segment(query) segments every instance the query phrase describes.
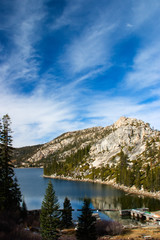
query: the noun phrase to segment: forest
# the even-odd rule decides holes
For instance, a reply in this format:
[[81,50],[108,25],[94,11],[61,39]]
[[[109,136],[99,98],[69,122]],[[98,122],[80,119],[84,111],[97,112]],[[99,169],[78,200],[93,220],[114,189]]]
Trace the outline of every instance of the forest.
[[[119,160],[118,164],[113,164],[111,167],[107,164],[97,168],[93,167],[91,168],[87,162],[86,159],[89,153],[90,146],[80,149],[75,153],[67,157],[65,161],[59,161],[51,155],[46,160],[47,163],[44,166],[44,174],[49,176],[53,174],[53,175],[58,176],[71,177],[79,179],[86,179],[95,180],[100,179],[101,181],[105,181],[113,179],[115,180],[117,184],[124,185],[128,187],[134,186],[138,189],[143,189],[148,191],[155,192],[160,190],[160,153],[159,149],[155,148],[154,150],[150,147],[149,143],[146,143],[147,150],[145,153],[146,158],[150,159],[150,161],[144,164],[144,159],[139,158],[131,162],[126,154],[124,154],[123,150],[112,159],[114,163],[114,158],[118,156]],[[158,162],[154,163],[154,155],[158,156]]]

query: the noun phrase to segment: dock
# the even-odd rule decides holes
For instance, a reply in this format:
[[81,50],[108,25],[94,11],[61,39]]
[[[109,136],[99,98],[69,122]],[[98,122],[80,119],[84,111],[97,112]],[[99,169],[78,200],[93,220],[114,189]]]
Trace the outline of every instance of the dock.
[[[107,211],[116,212],[116,211],[121,213],[120,214],[122,217],[127,216],[129,216],[138,220],[152,221],[157,222],[160,226],[160,211],[152,212],[149,211],[149,208],[139,208],[135,209],[125,209],[121,210],[117,209],[90,209],[94,214],[96,217],[97,219],[98,217],[98,212],[103,212]],[[39,209],[35,209],[37,210],[28,210],[28,214],[35,215],[39,215],[41,210]],[[71,211],[82,211],[82,209],[71,209]],[[59,209],[60,212],[64,211],[64,209]]]
[[149,212],[149,209],[147,208],[138,208],[136,209],[129,209],[121,210],[120,212],[121,216],[131,216],[133,218],[149,221],[159,222],[160,224],[160,211],[154,212]]

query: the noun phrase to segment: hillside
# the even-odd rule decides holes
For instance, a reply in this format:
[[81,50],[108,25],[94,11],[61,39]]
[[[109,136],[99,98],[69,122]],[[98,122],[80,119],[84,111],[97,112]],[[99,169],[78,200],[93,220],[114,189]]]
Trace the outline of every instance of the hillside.
[[27,167],[31,167],[35,165],[33,164],[32,166],[32,163],[28,164],[25,163],[28,162],[28,158],[36,153],[43,145],[42,144],[40,145],[28,146],[14,149],[13,154],[13,158],[12,163],[13,163],[15,167],[20,167],[24,166]]
[[44,165],[44,174],[48,175],[69,177],[81,179],[101,179],[102,181],[107,180],[112,180],[120,184],[123,184],[127,186],[131,186],[135,185],[138,188],[143,188],[150,191],[160,191],[160,132],[152,129],[148,123],[144,123],[143,121],[131,118],[122,117],[111,126],[103,127],[97,127],[71,132],[65,133],[50,142],[38,147],[36,151],[23,161],[23,166],[40,166]]

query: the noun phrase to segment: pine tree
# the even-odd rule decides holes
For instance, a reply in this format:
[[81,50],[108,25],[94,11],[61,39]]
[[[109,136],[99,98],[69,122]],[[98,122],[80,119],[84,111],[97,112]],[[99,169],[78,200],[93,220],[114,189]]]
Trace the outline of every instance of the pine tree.
[[90,200],[88,199],[84,199],[84,203],[82,209],[82,213],[80,217],[78,219],[78,227],[76,232],[76,236],[78,240],[96,240],[97,238],[95,225],[96,219],[92,214],[92,212],[90,208],[89,209],[90,204]]
[[46,195],[45,193],[44,199],[42,203],[40,218],[40,223],[42,238],[44,240],[57,240],[59,236],[57,229],[60,225],[60,216],[59,205],[58,200],[55,194],[51,181],[49,181],[48,186],[46,190]]
[[3,208],[4,203],[5,199],[4,192],[4,174],[3,165],[2,150],[2,145],[1,141],[2,142],[1,138],[3,137],[1,137],[2,131],[2,124],[0,119],[0,210],[4,209]]
[[62,214],[62,225],[63,227],[68,228],[72,226],[73,225],[72,220],[72,207],[69,199],[66,197],[64,201],[63,207],[64,206]]
[[22,200],[22,198],[20,188],[18,184],[18,181],[16,176],[13,181],[12,192],[12,196],[13,194],[12,198],[12,202],[13,210],[15,209],[16,210],[21,210],[20,203]]
[[2,123],[0,125],[0,210],[5,210],[9,211],[13,210],[17,210],[17,205],[19,209],[21,199],[21,195],[20,190],[18,187],[18,184],[16,179],[14,179],[14,174],[13,165],[11,164],[12,152],[12,138],[11,134],[12,132],[10,127],[11,123],[10,117],[8,115],[4,115],[2,119]]
[[21,215],[24,220],[27,216],[27,208],[26,203],[24,199],[24,197],[22,201]]

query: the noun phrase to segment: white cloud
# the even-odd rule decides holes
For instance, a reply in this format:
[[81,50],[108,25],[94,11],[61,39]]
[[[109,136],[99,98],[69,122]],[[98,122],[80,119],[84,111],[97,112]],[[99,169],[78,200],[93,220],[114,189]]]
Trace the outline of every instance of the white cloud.
[[117,120],[119,117],[124,116],[129,116],[138,112],[142,109],[143,106],[138,105],[135,101],[128,97],[118,97],[108,96],[110,97],[103,98],[103,97],[98,100],[95,100],[89,105],[88,110],[89,114],[87,116],[92,118],[104,125],[110,124]]
[[133,25],[129,23],[126,25],[128,28],[133,28]]
[[[30,4],[30,0],[16,0],[16,13],[9,17],[8,24],[4,25],[5,30],[10,32],[14,46],[8,56],[4,56],[0,68],[0,80],[1,84],[0,93],[0,117],[8,112],[13,123],[14,137],[14,146],[20,146],[38,144],[52,139],[63,132],[99,125],[105,126],[111,124],[123,115],[132,117],[136,117],[151,123],[156,128],[160,129],[160,125],[158,120],[160,116],[159,112],[160,104],[158,100],[151,103],[145,101],[149,97],[160,96],[159,86],[160,78],[160,43],[155,43],[154,39],[159,35],[149,36],[143,29],[144,25],[148,26],[148,20],[153,18],[160,4],[159,1],[154,1],[155,5],[149,0],[147,5],[145,1],[141,0],[139,5],[133,1],[127,6],[119,1],[118,6],[116,1],[111,1],[111,4],[104,5],[104,9],[94,6],[94,10],[90,9],[89,14],[83,12],[84,20],[81,15],[84,8],[83,3],[90,5],[92,1],[76,1],[73,5],[73,1],[68,1],[63,13],[54,23],[50,30],[50,34],[59,34],[55,30],[61,30],[65,26],[69,26],[69,34],[65,33],[67,37],[67,43],[61,39],[63,41],[58,63],[54,58],[59,71],[56,77],[56,70],[51,69],[53,65],[43,76],[39,75],[40,57],[35,50],[35,45],[41,36],[41,29],[40,25],[46,16],[43,7],[44,1],[32,1],[33,6],[25,8]],[[132,69],[122,81],[128,91],[126,97],[123,96],[122,88],[117,90],[121,97],[116,97],[114,89],[110,96],[106,95],[107,89],[98,86],[99,82],[98,76],[106,71],[112,64],[113,51],[116,44],[120,44],[130,36],[131,31],[137,38],[140,36],[143,49],[139,49],[134,57]],[[24,82],[29,84],[34,81],[37,87],[28,94],[20,92],[18,96],[18,89]],[[97,79],[97,91],[91,92],[92,87],[89,80]],[[143,96],[129,96],[131,90],[138,90]],[[67,76],[59,75],[64,66]],[[5,48],[0,44],[0,53],[4,54]],[[143,88],[148,88],[148,92],[142,92]],[[148,37],[153,38],[152,41],[148,41]],[[61,77],[66,79],[58,82]],[[58,41],[57,35],[53,35]],[[82,18],[83,25],[80,21]],[[156,28],[154,23],[152,26]]]
[[158,11],[159,11],[160,6],[160,2],[156,0],[140,0],[139,2],[138,0],[138,5],[136,1],[133,1],[132,10],[132,14],[131,19],[135,26],[138,28],[140,27],[147,22],[153,17],[154,17],[157,12]]
[[56,19],[52,24],[51,29],[53,30],[57,30],[66,26],[70,26],[70,24],[73,28],[73,26],[78,24],[77,20],[76,22],[75,19],[75,18],[77,14],[81,9],[82,11],[82,5],[83,7],[84,0],[76,0],[73,5],[73,2],[69,1],[66,2],[66,8],[65,6],[63,13],[59,16],[61,17],[56,18]]
[[70,103],[68,102],[60,101],[53,99],[47,98],[43,96],[40,97],[36,95],[29,97],[20,96],[12,95],[8,95],[1,93],[0,104],[1,107],[0,112],[1,117],[7,113],[8,113],[11,118],[13,124],[12,125],[14,133],[14,146],[21,146],[28,145],[37,144],[41,142],[46,138],[53,139],[58,134],[67,131],[76,127],[72,121],[75,117],[74,112]]
[[[5,26],[6,30],[10,36],[12,36],[12,45],[13,43],[12,51],[6,57],[6,61],[5,58],[2,64],[1,62],[0,74],[1,78],[0,81],[8,87],[10,85],[22,82],[31,81],[35,81],[35,78],[37,78],[38,65],[38,61],[34,60],[38,57],[35,51],[33,46],[38,39],[39,39],[38,28],[39,25],[44,16],[42,9],[43,2],[39,0],[39,6],[33,3],[31,8],[26,8],[27,5],[30,4],[28,0],[23,1],[17,0],[15,4],[16,4],[18,10],[17,10],[13,16],[9,16],[8,25],[9,26]],[[5,48],[3,48],[4,52],[1,53],[6,54]]]
[[82,33],[80,37],[74,39],[70,46],[67,47],[66,57],[65,58],[67,63],[69,60],[69,67],[72,73],[77,73],[85,70],[89,70],[91,68],[95,68],[106,65],[110,66],[109,60],[110,52],[110,40],[108,36],[115,27],[115,25],[108,26],[108,24],[102,25],[104,24],[99,24],[91,27],[87,29]]
[[158,129],[160,129],[160,124],[159,119],[160,115],[159,111],[160,107],[160,100],[155,101],[151,103],[142,103],[139,101],[131,97],[117,97],[109,96],[105,98],[100,98],[99,100],[95,100],[91,103],[89,104],[87,117],[92,119],[90,119],[90,120],[94,126],[106,126],[112,124],[116,121],[122,116],[130,117],[140,119],[146,122],[148,122],[153,126]]
[[[84,28],[76,34],[76,37],[73,36],[73,38],[70,43],[66,45],[66,51],[64,55],[60,59],[60,63],[64,63],[67,70],[69,69],[72,73],[78,73],[84,71],[89,71],[91,67],[91,69],[101,66],[107,66],[111,64],[111,59],[113,55],[113,49],[116,44],[129,36],[130,33],[134,33],[136,37],[141,36],[144,43],[150,37],[148,33],[146,34],[147,29],[148,21],[152,21],[160,3],[159,4],[157,0],[153,2],[149,0],[146,5],[146,1],[141,0],[139,4],[138,4],[133,1],[128,4],[127,0],[125,4],[119,2],[113,1],[111,5],[104,4],[104,8],[100,9],[97,3],[97,14],[95,18],[95,12],[92,8],[90,12],[90,19],[89,16],[86,20],[86,26],[84,23]],[[71,19],[74,23],[78,22],[76,18],[74,22],[71,15],[67,13],[67,20],[66,23]],[[79,8],[76,8],[77,13],[82,10],[79,4]],[[66,14],[62,14],[62,20],[64,17]],[[67,7],[66,13],[70,12]],[[125,25],[130,31],[126,30]],[[92,16],[91,15],[94,15],[94,21]],[[126,13],[126,8],[128,10]]]
[[159,43],[157,44],[153,44],[152,46],[148,46],[145,48],[140,50],[135,57],[134,62],[132,69],[132,71],[127,74],[126,79],[127,84],[129,87],[133,87],[136,89],[141,89],[149,87],[153,87],[160,82],[160,49],[160,45]]

